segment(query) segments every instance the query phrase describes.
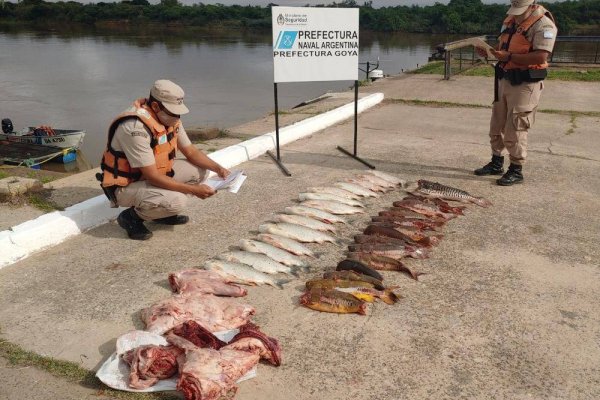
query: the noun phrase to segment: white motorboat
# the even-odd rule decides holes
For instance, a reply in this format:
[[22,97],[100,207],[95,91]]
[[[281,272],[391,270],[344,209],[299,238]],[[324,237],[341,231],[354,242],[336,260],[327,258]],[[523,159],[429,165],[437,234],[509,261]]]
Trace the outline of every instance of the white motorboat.
[[63,148],[78,149],[82,143],[86,132],[83,130],[56,129],[45,126],[39,127],[31,127],[15,132],[13,129],[12,123],[8,118],[2,121],[2,132],[0,132],[0,141],[18,142],[22,143]]

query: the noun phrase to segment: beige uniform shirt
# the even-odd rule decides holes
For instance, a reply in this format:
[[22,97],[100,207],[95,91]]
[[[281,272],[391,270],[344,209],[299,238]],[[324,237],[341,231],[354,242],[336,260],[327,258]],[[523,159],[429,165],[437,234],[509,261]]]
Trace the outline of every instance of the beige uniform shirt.
[[[150,145],[151,141],[151,131],[138,119],[127,119],[119,124],[112,139],[111,145],[115,150],[124,152],[129,163],[133,168],[137,168],[149,166],[155,164],[155,160],[153,151]],[[179,149],[186,147],[192,144],[184,128],[181,124],[177,137],[177,144]]]
[[544,50],[552,53],[558,30],[556,26],[551,19],[544,15],[543,17],[531,26],[526,35],[528,40],[533,44],[533,50]]

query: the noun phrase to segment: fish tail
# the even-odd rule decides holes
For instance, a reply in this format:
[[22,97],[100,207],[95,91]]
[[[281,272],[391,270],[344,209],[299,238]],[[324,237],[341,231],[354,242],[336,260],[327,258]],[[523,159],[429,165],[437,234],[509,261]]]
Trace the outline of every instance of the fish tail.
[[357,313],[361,315],[367,315],[367,311],[366,313],[367,307],[365,302],[362,302],[359,306]]
[[475,198],[474,201],[474,203],[482,207],[486,208],[492,205],[492,203],[488,200],[484,198]]
[[384,289],[384,294],[380,297],[383,302],[387,304],[395,304],[399,299],[397,295],[391,290],[393,289]]
[[314,252],[312,256],[311,257],[318,259],[319,259],[326,253],[322,252]]

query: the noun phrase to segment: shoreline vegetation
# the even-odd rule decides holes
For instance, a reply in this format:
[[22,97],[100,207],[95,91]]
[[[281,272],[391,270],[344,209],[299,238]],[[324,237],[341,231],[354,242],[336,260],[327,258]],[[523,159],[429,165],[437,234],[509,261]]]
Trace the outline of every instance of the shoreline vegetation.
[[[194,27],[208,29],[232,29],[271,30],[271,12],[270,7],[211,4],[182,5],[178,0],[163,0],[153,5],[146,0],[127,0],[111,3],[102,2],[85,4],[73,1],[48,2],[43,0],[25,0],[14,2],[0,0],[0,24],[7,26],[25,24],[32,29],[67,29],[75,27],[90,27],[119,30],[126,26],[149,26],[158,22],[163,26],[178,28]],[[373,1],[344,0],[315,7],[360,7],[360,30],[384,32],[463,34],[492,34],[497,32],[499,23],[506,15],[507,4],[484,4],[479,0],[450,0],[447,5],[438,3],[431,6],[400,6],[373,8]],[[600,0],[570,0],[547,4],[548,9],[554,14],[561,35],[600,35]]]
[[[548,71],[548,76],[546,79],[552,80],[573,81],[596,82],[600,82],[600,69],[598,66],[572,65],[551,65]],[[464,76],[473,76],[494,77],[494,70],[492,64],[481,64],[462,71],[459,75]],[[426,64],[415,70],[407,72],[413,74],[431,74],[444,75],[444,61],[434,61]]]

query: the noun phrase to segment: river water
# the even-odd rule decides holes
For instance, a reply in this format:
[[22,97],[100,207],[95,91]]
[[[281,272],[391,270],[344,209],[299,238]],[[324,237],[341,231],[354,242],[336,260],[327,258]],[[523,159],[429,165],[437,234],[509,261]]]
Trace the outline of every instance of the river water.
[[[82,150],[86,159],[96,167],[106,140],[106,129],[111,120],[137,97],[146,97],[154,80],[164,78],[174,80],[186,90],[185,102],[192,112],[182,118],[186,127],[214,127],[225,128],[253,120],[273,111],[273,82],[272,39],[269,31],[261,34],[236,32],[211,33],[190,31],[162,32],[138,30],[119,32],[38,32],[3,29],[0,35],[0,118],[11,118],[17,131],[26,126],[50,125],[55,128],[87,130]],[[387,74],[396,74],[426,63],[434,45],[450,39],[442,35],[360,33],[360,62],[381,60],[380,67]],[[279,84],[279,109],[285,109],[329,91],[347,90],[354,82],[346,81]]]

